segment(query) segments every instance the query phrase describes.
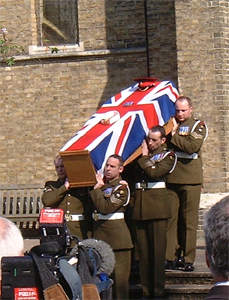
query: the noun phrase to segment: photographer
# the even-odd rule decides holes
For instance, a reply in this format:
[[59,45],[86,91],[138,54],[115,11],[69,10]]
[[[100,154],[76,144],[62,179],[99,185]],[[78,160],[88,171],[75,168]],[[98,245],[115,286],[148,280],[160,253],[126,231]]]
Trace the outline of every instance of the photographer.
[[[40,240],[40,245],[36,245],[28,252],[23,255],[23,240],[20,232],[15,225],[7,220],[0,219],[0,233],[4,238],[1,239],[1,255],[3,255],[1,262],[2,279],[1,283],[1,296],[3,300],[20,299],[29,299],[50,300],[54,299],[65,300],[81,300],[92,299],[111,300],[112,287],[113,282],[109,277],[114,268],[115,261],[114,254],[110,246],[104,242],[92,239],[87,239],[79,241],[74,237],[69,235],[64,218],[64,213],[63,209],[42,208],[39,219],[39,228],[41,233]],[[76,239],[76,243],[72,249],[68,240]]]
[[64,168],[63,161],[60,155],[57,155],[54,161],[56,171],[58,178],[56,181],[46,181],[44,191],[42,197],[42,201],[45,207],[58,208],[64,209],[65,214],[65,218],[67,222],[67,226],[71,234],[76,236],[81,239],[85,239],[91,237],[90,229],[89,212],[90,208],[88,198],[88,188],[84,187],[75,188],[71,188]]
[[[1,261],[2,257],[9,256],[23,256],[24,248],[24,243],[22,235],[20,231],[16,225],[12,222],[5,218],[1,217],[0,218],[0,259]],[[0,281],[1,279],[1,267],[0,269]],[[0,289],[0,293],[1,295],[1,291]]]

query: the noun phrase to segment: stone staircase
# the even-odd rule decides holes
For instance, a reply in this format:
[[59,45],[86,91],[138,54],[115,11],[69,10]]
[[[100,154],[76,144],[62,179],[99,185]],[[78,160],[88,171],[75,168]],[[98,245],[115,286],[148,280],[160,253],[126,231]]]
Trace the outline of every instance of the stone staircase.
[[[165,289],[168,296],[167,300],[204,300],[209,290],[213,285],[213,279],[211,274],[206,264],[205,257],[205,247],[204,234],[202,228],[202,219],[200,215],[199,221],[199,225],[197,235],[197,243],[196,258],[194,266],[195,270],[192,272],[185,272],[176,270],[174,271],[166,271],[166,282]],[[141,286],[137,277],[136,283],[130,285],[130,299],[140,300],[142,297],[142,291]]]
[[174,300],[176,299],[183,300],[190,299],[201,300],[205,298],[209,290],[213,284],[213,280],[210,272],[202,271],[187,272],[177,271],[172,272],[166,272],[166,284],[165,288],[168,295],[168,299]]
[[174,271],[166,272],[166,285],[165,287],[168,294],[168,299],[175,300],[187,300],[191,299],[196,300],[201,300],[205,298],[209,290],[213,285],[213,279],[211,274],[206,264],[205,257],[205,242],[204,237],[203,226],[204,216],[210,207],[223,197],[229,193],[221,193],[219,194],[202,194],[201,197],[199,212],[199,221],[197,233],[197,243],[196,258],[194,266],[195,266],[195,270],[191,272]]
[[[213,279],[210,272],[205,265],[204,249],[197,249],[197,259],[195,265],[195,270],[192,272],[186,272],[175,270],[177,271],[170,271],[166,272],[166,282],[165,289],[169,300],[203,300],[206,296],[209,290],[213,284]],[[142,291],[141,286],[138,282],[137,284],[130,284],[130,299],[140,300],[142,297]]]

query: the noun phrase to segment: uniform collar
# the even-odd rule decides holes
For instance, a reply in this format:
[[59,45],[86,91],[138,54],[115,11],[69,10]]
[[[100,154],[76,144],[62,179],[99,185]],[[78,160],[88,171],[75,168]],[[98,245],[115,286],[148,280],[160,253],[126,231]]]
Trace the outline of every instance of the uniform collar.
[[150,152],[150,156],[154,156],[155,154],[159,154],[166,151],[167,147],[167,146],[168,145],[164,144],[162,145],[157,149],[152,152]]
[[178,126],[182,126],[189,125],[191,122],[192,124],[194,120],[195,120],[193,116],[191,116],[191,117],[182,122],[178,123],[180,125]]
[[57,182],[63,185],[64,184],[66,179],[62,180],[63,179],[58,178]]
[[106,182],[106,184],[108,184],[114,186],[122,180],[122,179],[120,175],[117,179],[114,179]]

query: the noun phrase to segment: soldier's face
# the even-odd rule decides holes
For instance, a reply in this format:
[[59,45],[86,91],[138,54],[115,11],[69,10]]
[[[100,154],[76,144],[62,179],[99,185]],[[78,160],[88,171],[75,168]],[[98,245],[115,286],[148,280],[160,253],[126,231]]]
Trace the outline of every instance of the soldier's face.
[[155,132],[149,131],[147,139],[148,148],[150,152],[151,152],[158,149],[161,145],[165,143],[166,139],[161,137],[161,133],[158,131]]
[[59,179],[64,180],[65,180],[66,176],[67,178],[66,174],[62,159],[58,159],[54,161],[56,172]]
[[181,101],[177,100],[175,104],[176,114],[176,119],[180,122],[182,122],[190,118],[192,114],[192,108],[186,100]]
[[112,157],[107,160],[104,170],[104,175],[107,180],[111,180],[116,179],[120,176],[120,174],[123,170],[123,166],[120,166],[120,163],[118,159]]

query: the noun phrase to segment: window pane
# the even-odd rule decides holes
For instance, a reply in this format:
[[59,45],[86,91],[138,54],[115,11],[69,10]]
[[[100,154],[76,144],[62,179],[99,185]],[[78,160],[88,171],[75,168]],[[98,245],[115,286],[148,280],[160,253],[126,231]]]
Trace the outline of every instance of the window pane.
[[41,18],[42,26],[42,36],[41,40],[42,45],[55,45],[70,44],[74,44],[78,43],[78,21],[77,4],[77,0],[43,0],[43,6],[43,14]]

